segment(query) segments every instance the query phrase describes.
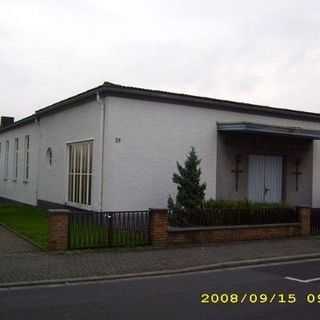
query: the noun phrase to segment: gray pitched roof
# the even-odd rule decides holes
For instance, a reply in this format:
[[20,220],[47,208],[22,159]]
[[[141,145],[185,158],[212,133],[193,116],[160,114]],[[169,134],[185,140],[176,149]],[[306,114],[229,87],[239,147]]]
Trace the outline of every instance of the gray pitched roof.
[[74,106],[81,103],[86,100],[94,99],[97,93],[106,96],[112,96],[163,102],[205,108],[225,110],[245,113],[262,114],[267,116],[280,117],[291,119],[320,122],[320,114],[283,108],[277,108],[268,106],[232,101],[179,93],[148,89],[135,87],[125,86],[109,82],[105,82],[101,85],[96,87],[37,110],[33,115],[16,122],[11,126],[1,129],[0,132],[4,131],[17,126],[18,125],[22,125],[42,116],[47,115],[53,112],[58,112],[67,107]]

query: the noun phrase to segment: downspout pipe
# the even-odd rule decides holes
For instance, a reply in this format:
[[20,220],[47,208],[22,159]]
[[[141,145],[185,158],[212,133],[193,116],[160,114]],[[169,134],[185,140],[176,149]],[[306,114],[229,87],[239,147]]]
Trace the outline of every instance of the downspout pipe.
[[103,205],[104,185],[104,152],[105,132],[105,115],[106,111],[105,110],[106,108],[104,100],[101,96],[99,90],[97,90],[96,96],[96,100],[100,107],[101,118],[100,119],[100,188],[99,209],[101,213],[103,210]]
[[[41,168],[40,161],[41,150],[42,140],[40,122],[40,117],[37,117],[35,118],[37,135],[38,142],[37,159],[37,163],[38,169],[36,175],[36,184],[35,189],[36,197],[36,205],[38,205],[39,197],[40,179],[40,166]],[[30,145],[30,140],[29,143]],[[29,156],[30,158],[30,155]]]

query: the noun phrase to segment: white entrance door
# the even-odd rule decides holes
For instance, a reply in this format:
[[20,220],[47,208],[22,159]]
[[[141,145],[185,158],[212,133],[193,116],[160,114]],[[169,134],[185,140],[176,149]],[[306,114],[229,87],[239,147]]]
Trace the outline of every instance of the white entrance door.
[[249,158],[248,190],[248,200],[255,202],[280,203],[282,199],[282,171],[283,161],[282,157],[274,156],[270,156],[250,155]]

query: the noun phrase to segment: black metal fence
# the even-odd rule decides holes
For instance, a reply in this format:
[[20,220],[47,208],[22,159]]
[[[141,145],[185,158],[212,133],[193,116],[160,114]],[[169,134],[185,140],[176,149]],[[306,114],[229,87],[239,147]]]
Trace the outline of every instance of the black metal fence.
[[149,211],[123,211],[119,212],[88,213],[82,212],[72,212],[69,217],[69,249],[97,248],[108,247],[130,247],[148,245],[149,243],[149,224],[150,216]]
[[299,221],[297,212],[295,208],[263,208],[241,209],[217,208],[213,209],[197,209],[179,210],[169,211],[169,221],[170,225],[183,227],[202,226],[217,226],[240,225],[254,225],[265,224],[288,223],[298,222]]
[[311,226],[311,234],[315,235],[320,234],[320,209],[318,208],[313,208],[311,212],[310,222]]

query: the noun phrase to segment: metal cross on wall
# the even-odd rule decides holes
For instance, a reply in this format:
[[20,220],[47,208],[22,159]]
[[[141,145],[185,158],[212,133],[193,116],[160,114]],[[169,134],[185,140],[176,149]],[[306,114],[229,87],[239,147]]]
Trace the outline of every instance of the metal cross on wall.
[[292,172],[296,177],[296,191],[300,190],[299,189],[299,176],[303,174],[302,173],[299,169],[300,169],[301,161],[300,159],[297,159],[295,164],[295,168],[296,167],[294,172]]
[[236,192],[238,192],[239,186],[239,178],[241,173],[243,173],[243,170],[240,169],[241,157],[242,156],[238,155],[235,158],[235,169],[232,170],[232,172],[235,176],[235,188]]

